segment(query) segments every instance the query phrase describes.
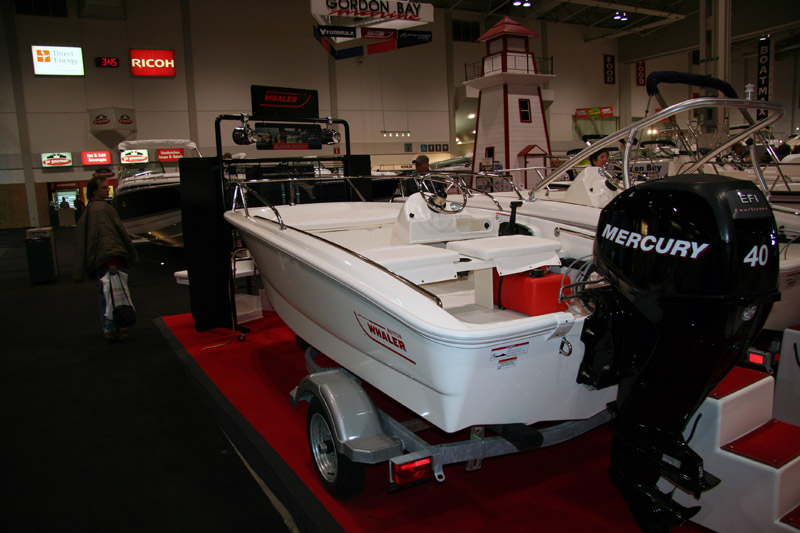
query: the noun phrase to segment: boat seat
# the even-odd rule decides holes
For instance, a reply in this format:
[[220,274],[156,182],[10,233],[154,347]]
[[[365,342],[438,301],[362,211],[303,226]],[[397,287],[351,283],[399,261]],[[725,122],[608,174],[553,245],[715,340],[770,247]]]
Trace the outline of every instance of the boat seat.
[[419,244],[399,245],[376,248],[363,251],[360,254],[416,284],[429,283],[448,280],[457,278],[460,257],[457,252],[437,247]]
[[461,254],[468,257],[491,262],[501,276],[534,269],[544,266],[560,266],[560,260],[556,252],[562,247],[558,241],[527,235],[507,235],[460,241],[452,241],[447,243],[447,249]]

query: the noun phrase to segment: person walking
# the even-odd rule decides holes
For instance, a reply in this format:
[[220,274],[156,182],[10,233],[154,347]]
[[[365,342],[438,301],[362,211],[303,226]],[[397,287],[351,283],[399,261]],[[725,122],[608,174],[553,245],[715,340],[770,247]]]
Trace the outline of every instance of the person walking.
[[[100,280],[108,273],[115,275],[123,268],[127,268],[130,264],[138,262],[138,255],[130,237],[115,209],[107,201],[109,194],[109,185],[105,177],[92,177],[87,186],[87,195],[89,202],[77,224],[74,252],[75,257],[73,273],[73,279],[77,282],[82,282],[87,274],[91,277]],[[112,319],[107,316],[107,307],[103,284],[101,280],[98,300],[104,337],[111,341],[127,338],[127,330],[121,327]]]

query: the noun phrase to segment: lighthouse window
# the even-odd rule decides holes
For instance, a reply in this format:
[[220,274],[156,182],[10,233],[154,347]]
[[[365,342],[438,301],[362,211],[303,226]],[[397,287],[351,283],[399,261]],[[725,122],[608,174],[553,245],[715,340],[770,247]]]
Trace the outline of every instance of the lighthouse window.
[[531,105],[529,99],[519,99],[519,105],[520,121],[524,123],[529,123],[532,121],[531,116]]

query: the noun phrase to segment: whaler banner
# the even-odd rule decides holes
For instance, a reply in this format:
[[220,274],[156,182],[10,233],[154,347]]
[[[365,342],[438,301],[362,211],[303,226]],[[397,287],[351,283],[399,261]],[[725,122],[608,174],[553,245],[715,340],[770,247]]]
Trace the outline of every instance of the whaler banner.
[[434,21],[434,9],[432,4],[408,1],[395,0],[311,0],[311,14],[317,16],[334,16],[360,18],[367,18],[389,22],[394,20],[398,21],[428,23]]

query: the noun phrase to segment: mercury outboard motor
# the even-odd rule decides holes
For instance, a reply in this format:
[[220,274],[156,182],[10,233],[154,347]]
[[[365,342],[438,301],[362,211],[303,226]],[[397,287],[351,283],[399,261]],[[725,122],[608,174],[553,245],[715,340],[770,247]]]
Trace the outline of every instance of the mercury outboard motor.
[[682,435],[687,423],[714,386],[729,372],[763,326],[778,294],[778,234],[772,211],[760,190],[750,182],[713,175],[678,175],[638,185],[621,193],[601,213],[594,249],[596,267],[609,284],[584,292],[596,309],[585,323],[581,338],[587,348],[577,381],[596,388],[619,384],[617,399],[610,407],[616,413],[609,475],[625,498],[641,528],[646,531],[667,531],[691,518],[701,507],[685,508],[655,486],[661,476],[698,498],[720,481],[703,469],[703,460],[690,448]]

